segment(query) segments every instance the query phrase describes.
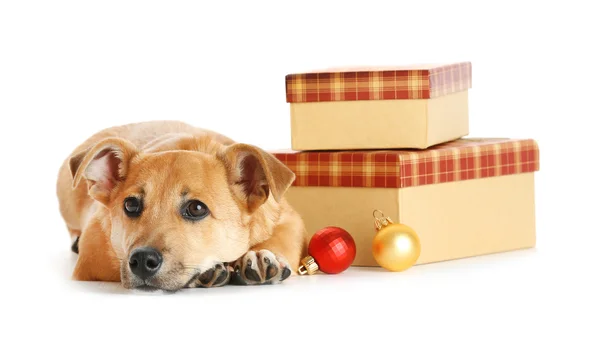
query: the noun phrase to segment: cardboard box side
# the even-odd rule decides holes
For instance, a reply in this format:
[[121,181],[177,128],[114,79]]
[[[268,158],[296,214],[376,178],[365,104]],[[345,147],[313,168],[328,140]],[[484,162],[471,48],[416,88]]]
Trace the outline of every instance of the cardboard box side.
[[413,148],[424,149],[433,145],[453,140],[468,134],[468,90],[458,93],[433,99],[331,102],[297,103],[290,103],[292,150],[333,150]]
[[469,117],[468,90],[438,98],[433,99],[428,102],[427,129],[427,147],[461,138],[469,134]]
[[388,188],[302,187],[291,187],[287,194],[288,201],[302,216],[310,237],[324,226],[335,225],[348,230],[354,238],[357,246],[357,255],[353,266],[378,266],[372,255],[371,246],[375,234],[372,213],[375,209],[381,210],[396,222],[406,223],[417,231],[422,243],[422,254],[417,264],[430,263],[531,247],[535,247],[534,173],[520,174],[406,188],[402,189]]
[[293,150],[338,150],[351,149],[412,147],[423,148],[427,143],[426,138],[427,104],[429,100],[408,100],[400,100],[304,103],[290,103],[292,146]]
[[534,173],[524,173],[513,175],[478,179],[417,187],[405,188],[400,190],[399,220],[417,231],[422,241],[422,252],[417,264],[429,263],[513,250],[534,247],[536,240],[534,186]]

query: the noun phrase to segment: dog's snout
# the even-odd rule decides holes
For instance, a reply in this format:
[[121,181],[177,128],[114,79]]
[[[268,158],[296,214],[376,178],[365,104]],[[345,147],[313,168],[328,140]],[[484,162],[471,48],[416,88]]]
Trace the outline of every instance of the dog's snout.
[[141,247],[134,250],[130,257],[129,262],[129,266],[133,274],[137,275],[139,277],[144,280],[152,276],[157,273],[160,268],[162,264],[162,256],[156,249],[149,247]]

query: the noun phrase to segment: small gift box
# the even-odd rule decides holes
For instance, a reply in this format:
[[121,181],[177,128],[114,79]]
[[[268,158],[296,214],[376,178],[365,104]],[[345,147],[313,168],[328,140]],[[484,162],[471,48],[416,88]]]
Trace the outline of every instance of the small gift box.
[[290,105],[292,150],[325,150],[425,148],[466,136],[469,132],[468,107],[468,92],[472,83],[470,62],[427,65],[410,65],[398,67],[362,67],[331,69],[285,75],[287,101]]
[[416,264],[421,264],[512,250],[533,247],[536,241],[535,226],[534,175],[539,169],[539,152],[537,142],[529,139],[470,139],[463,138],[422,150],[307,151],[277,151],[271,152],[297,175],[286,196],[289,202],[303,217],[309,236],[326,226],[339,226],[350,232],[356,241],[357,253],[353,266],[377,266],[372,253],[371,245],[376,232],[373,226],[373,210],[380,210],[395,222],[404,224],[414,229],[421,241],[421,254]]

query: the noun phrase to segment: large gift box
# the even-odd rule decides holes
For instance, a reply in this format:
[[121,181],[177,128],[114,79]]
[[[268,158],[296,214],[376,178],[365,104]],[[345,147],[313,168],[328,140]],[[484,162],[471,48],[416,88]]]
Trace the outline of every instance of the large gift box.
[[326,69],[285,75],[286,99],[290,106],[291,146],[292,150],[324,150],[425,148],[469,135],[468,104],[468,92],[472,85],[471,62],[462,63],[410,65],[395,67],[363,67]]
[[356,240],[357,252],[353,266],[378,266],[372,254],[372,242],[376,233],[372,213],[378,209],[395,222],[407,225],[414,229],[421,241],[421,254],[416,264],[428,263],[532,247],[536,240],[535,227],[534,172],[539,170],[539,154],[537,142],[527,139],[473,139],[463,138],[421,150],[306,151],[283,150],[271,152],[297,175],[287,194],[288,201],[302,216],[310,235],[327,226],[338,226],[347,230]]

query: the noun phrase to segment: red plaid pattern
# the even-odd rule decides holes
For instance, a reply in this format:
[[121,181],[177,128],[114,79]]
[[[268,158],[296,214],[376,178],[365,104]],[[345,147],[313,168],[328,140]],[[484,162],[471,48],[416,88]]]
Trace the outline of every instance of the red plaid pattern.
[[400,188],[514,174],[539,171],[539,151],[537,143],[530,139],[498,139],[490,138],[476,139],[465,138],[438,145],[425,150],[403,150],[314,152],[284,151],[271,152],[295,173],[296,178],[292,186],[372,187],[389,188]]
[[469,89],[472,85],[472,67],[470,62],[462,62],[453,64],[421,66],[411,66],[388,68],[381,67],[377,68],[368,67],[325,70],[299,74],[292,74],[286,75],[286,99],[288,103],[338,101],[377,100],[422,99],[433,98]]

